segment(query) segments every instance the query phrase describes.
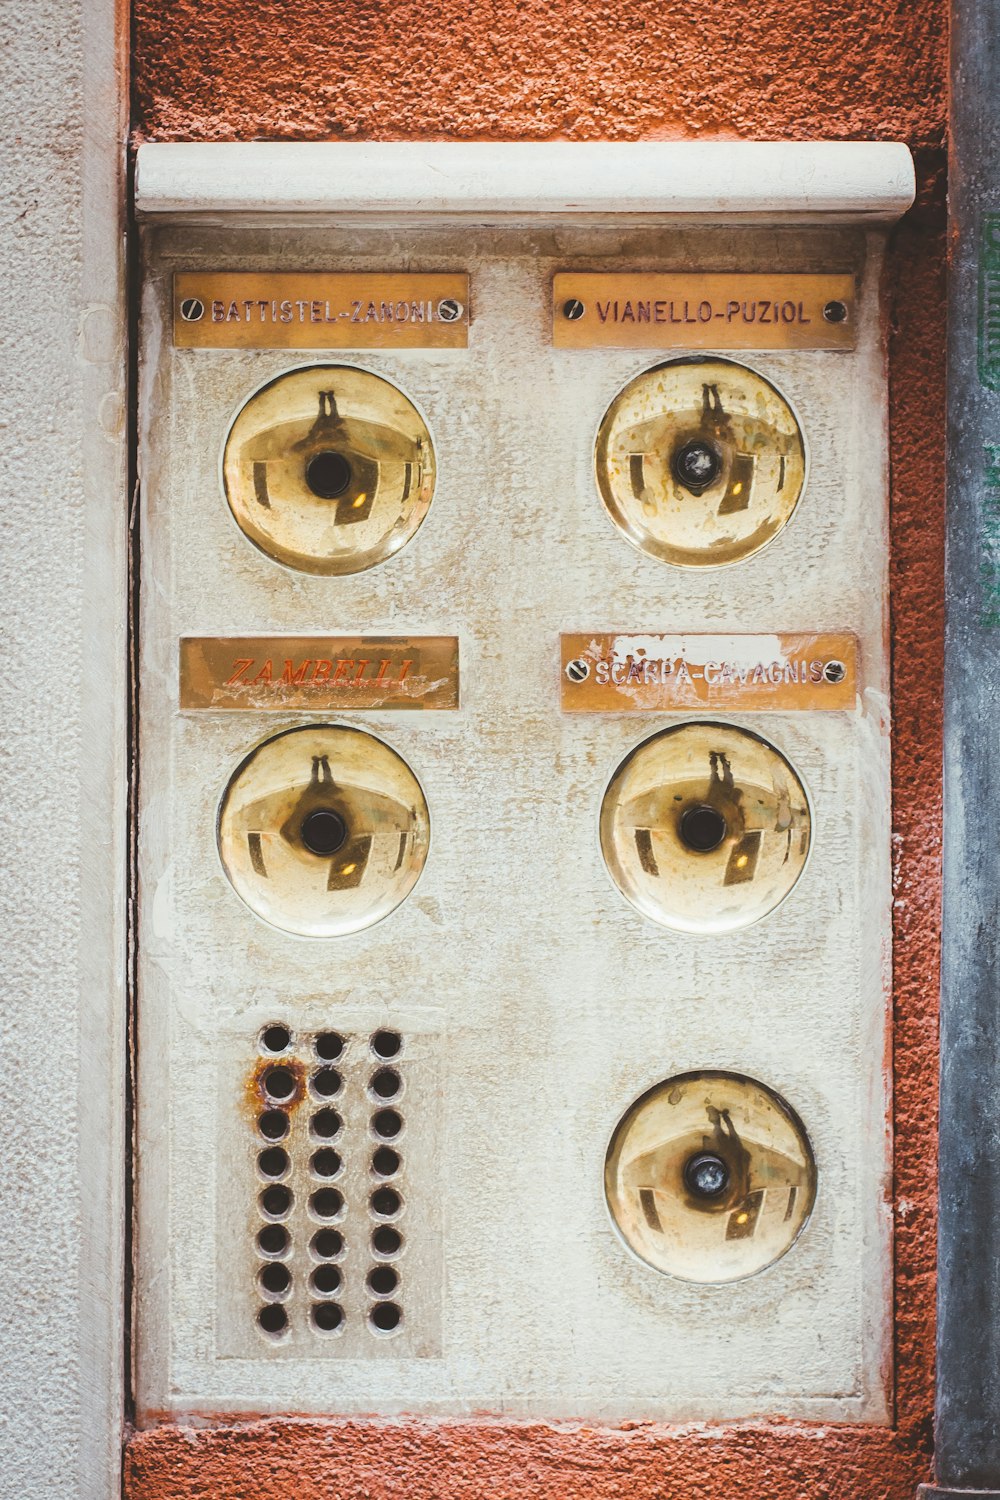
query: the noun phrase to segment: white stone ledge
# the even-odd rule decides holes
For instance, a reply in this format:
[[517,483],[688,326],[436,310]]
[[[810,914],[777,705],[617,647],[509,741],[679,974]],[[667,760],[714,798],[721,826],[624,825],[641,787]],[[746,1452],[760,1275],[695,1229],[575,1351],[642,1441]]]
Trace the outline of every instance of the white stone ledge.
[[357,218],[514,222],[538,220],[674,219],[726,223],[894,222],[912,203],[915,189],[912,156],[904,144],[855,142],[683,142],[625,143],[309,143],[283,142],[144,144],[137,152],[136,206],[139,216],[251,223],[300,218],[334,221]]

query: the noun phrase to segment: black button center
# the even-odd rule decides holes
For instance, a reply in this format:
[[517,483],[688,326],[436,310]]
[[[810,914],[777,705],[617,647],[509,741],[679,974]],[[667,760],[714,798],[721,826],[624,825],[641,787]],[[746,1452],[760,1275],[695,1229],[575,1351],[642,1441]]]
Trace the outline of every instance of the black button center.
[[695,805],[687,808],[681,815],[679,829],[681,840],[691,851],[701,853],[710,852],[718,847],[726,837],[728,831],[725,817],[715,808],[708,805]]
[[710,1152],[700,1152],[689,1158],[684,1167],[684,1181],[689,1191],[695,1196],[708,1199],[719,1197],[728,1188],[730,1176],[729,1169],[722,1157]]
[[703,440],[693,440],[684,444],[674,453],[673,470],[678,482],[698,496],[718,480],[722,471],[722,456],[714,446]]
[[333,499],[343,495],[351,483],[352,469],[350,462],[340,453],[330,450],[322,450],[314,455],[307,463],[305,474],[307,484],[315,495],[324,499]]
[[341,848],[347,837],[347,826],[343,818],[335,811],[328,809],[317,809],[306,816],[301,826],[300,833],[304,846],[310,852],[319,856],[328,856],[335,853]]

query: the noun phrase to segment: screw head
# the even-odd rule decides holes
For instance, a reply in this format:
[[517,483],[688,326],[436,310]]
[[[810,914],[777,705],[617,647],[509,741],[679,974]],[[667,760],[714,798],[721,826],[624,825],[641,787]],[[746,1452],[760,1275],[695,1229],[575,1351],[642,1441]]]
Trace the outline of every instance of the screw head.
[[581,300],[572,298],[564,302],[562,310],[564,318],[570,321],[576,321],[583,317],[585,310],[585,305]]
[[683,1171],[685,1184],[690,1192],[698,1198],[709,1200],[718,1198],[725,1192],[729,1184],[730,1174],[728,1166],[722,1157],[712,1152],[705,1151],[693,1154],[685,1164]]
[[585,659],[579,658],[569,662],[565,669],[565,675],[571,682],[580,682],[586,680],[590,674],[590,665]]
[[848,314],[848,309],[845,303],[839,300],[832,300],[823,307],[823,318],[830,323],[840,323],[846,321]]
[[714,445],[702,439],[696,439],[683,444],[674,454],[672,465],[674,475],[680,484],[696,495],[700,495],[720,478],[723,465],[722,456]]
[[838,683],[844,680],[847,670],[845,664],[838,660],[832,660],[827,662],[824,668],[823,674],[826,681],[832,684]]
[[203,317],[205,310],[204,303],[198,298],[185,298],[180,305],[180,317],[186,322],[197,322]]
[[437,315],[440,321],[451,323],[460,319],[464,310],[462,303],[455,299],[442,299],[437,306]]

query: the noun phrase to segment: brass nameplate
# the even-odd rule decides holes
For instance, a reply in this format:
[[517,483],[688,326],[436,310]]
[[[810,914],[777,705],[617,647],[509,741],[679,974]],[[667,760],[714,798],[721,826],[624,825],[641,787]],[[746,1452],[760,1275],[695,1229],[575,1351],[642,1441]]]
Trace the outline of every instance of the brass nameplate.
[[459,645],[457,637],[378,637],[276,636],[272,637],[185,637],[180,640],[180,708],[191,710],[242,710],[455,709],[459,700]]
[[851,274],[713,273],[637,273],[556,273],[553,284],[553,344],[567,348],[630,347],[665,349],[849,349],[855,345],[855,282]]
[[254,348],[327,349],[435,347],[466,348],[469,322],[469,277],[463,273],[368,273],[186,272],[175,274],[173,286],[174,344],[181,348]]
[[839,632],[820,634],[691,635],[639,633],[565,634],[561,636],[561,706],[564,711],[616,713],[704,710],[778,711],[853,710],[858,692],[858,647],[854,635]]

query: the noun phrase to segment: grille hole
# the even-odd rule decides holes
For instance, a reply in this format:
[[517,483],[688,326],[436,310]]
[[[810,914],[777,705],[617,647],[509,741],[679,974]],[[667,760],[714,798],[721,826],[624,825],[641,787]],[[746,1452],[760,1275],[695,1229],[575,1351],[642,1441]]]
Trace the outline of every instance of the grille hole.
[[395,1291],[399,1281],[398,1273],[390,1265],[378,1265],[371,1270],[367,1279],[368,1288],[377,1296],[389,1296]]
[[285,1067],[277,1066],[267,1070],[264,1076],[264,1088],[268,1097],[277,1101],[284,1101],[290,1098],[294,1094],[296,1086],[295,1076]]
[[322,1229],[315,1234],[311,1242],[311,1249],[314,1255],[323,1260],[336,1258],[342,1253],[344,1246],[343,1236],[338,1231],[331,1229]]
[[271,1109],[261,1114],[258,1119],[258,1129],[265,1138],[273,1140],[280,1140],[287,1134],[289,1127],[288,1117],[283,1111]]
[[287,1266],[280,1262],[273,1262],[261,1267],[258,1279],[263,1292],[276,1297],[286,1296],[291,1286],[292,1280],[291,1274]]
[[374,1074],[371,1081],[371,1090],[379,1098],[388,1100],[396,1097],[401,1089],[401,1081],[399,1073],[393,1068],[383,1068]]
[[323,1109],[314,1114],[310,1123],[310,1129],[313,1136],[322,1139],[330,1139],[336,1136],[340,1130],[342,1122],[338,1113],[332,1109]]
[[402,1118],[396,1110],[390,1109],[383,1109],[376,1113],[372,1121],[372,1127],[376,1136],[385,1140],[391,1140],[398,1136],[402,1129]]
[[268,1304],[258,1311],[257,1320],[260,1327],[266,1332],[273,1335],[283,1332],[287,1326],[288,1319],[284,1308],[277,1304]]
[[369,1201],[372,1212],[377,1216],[387,1218],[392,1217],[400,1211],[402,1205],[402,1201],[397,1191],[390,1187],[382,1187],[372,1193]]
[[315,1053],[322,1061],[335,1061],[340,1057],[344,1049],[344,1042],[340,1035],[332,1032],[317,1034],[314,1044]]
[[396,1057],[400,1052],[402,1045],[402,1038],[398,1033],[387,1030],[380,1030],[374,1034],[371,1040],[371,1047],[374,1054],[381,1059],[387,1060]]
[[280,1053],[288,1049],[291,1044],[291,1035],[289,1029],[285,1026],[278,1023],[265,1027],[260,1036],[260,1045],[262,1050],[269,1053]]
[[374,1252],[380,1256],[387,1258],[396,1255],[402,1249],[402,1237],[398,1230],[388,1225],[376,1228],[372,1235],[371,1241]]
[[285,1216],[291,1207],[292,1195],[288,1188],[280,1185],[274,1185],[266,1189],[260,1194],[259,1201],[262,1212],[269,1217],[278,1218]]
[[258,1168],[263,1176],[270,1178],[277,1178],[282,1176],[288,1171],[290,1163],[287,1153],[283,1148],[275,1146],[260,1152],[257,1159]]
[[314,1153],[311,1159],[310,1166],[314,1175],[325,1178],[335,1177],[340,1171],[342,1166],[341,1158],[337,1152],[331,1148],[323,1148]]
[[369,1316],[370,1322],[374,1328],[381,1332],[392,1332],[402,1323],[402,1312],[397,1304],[391,1302],[377,1303],[371,1310]]
[[323,1188],[312,1194],[309,1203],[310,1210],[317,1218],[335,1218],[343,1209],[343,1198],[340,1192],[333,1188]]
[[380,1177],[392,1177],[400,1168],[400,1158],[399,1153],[387,1146],[383,1146],[376,1149],[372,1159],[372,1169]]
[[339,1328],[343,1322],[343,1311],[337,1303],[318,1303],[311,1308],[310,1318],[314,1326],[322,1332],[332,1332]]
[[288,1248],[289,1238],[287,1231],[280,1224],[267,1224],[257,1234],[257,1243],[260,1253],[268,1255],[280,1255]]
[[334,1264],[322,1264],[313,1271],[310,1280],[310,1286],[316,1294],[326,1296],[337,1292],[340,1287],[342,1279],[341,1272]]
[[321,1097],[331,1097],[336,1095],[342,1087],[342,1077],[336,1068],[326,1067],[317,1071],[312,1078],[311,1085],[314,1093]]

